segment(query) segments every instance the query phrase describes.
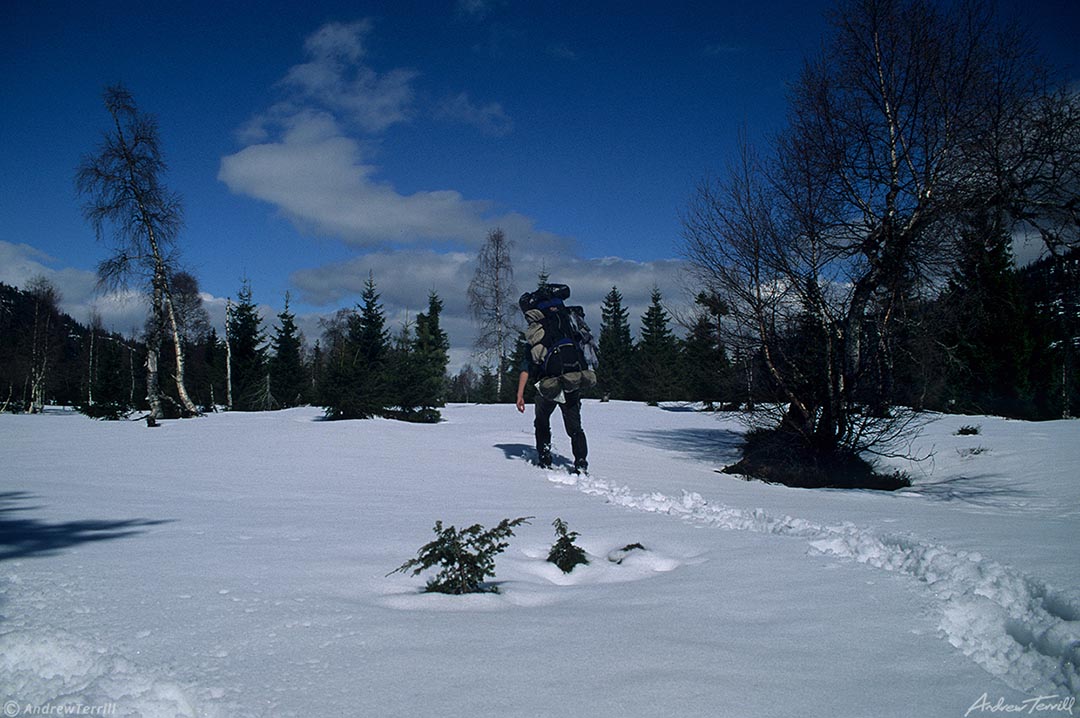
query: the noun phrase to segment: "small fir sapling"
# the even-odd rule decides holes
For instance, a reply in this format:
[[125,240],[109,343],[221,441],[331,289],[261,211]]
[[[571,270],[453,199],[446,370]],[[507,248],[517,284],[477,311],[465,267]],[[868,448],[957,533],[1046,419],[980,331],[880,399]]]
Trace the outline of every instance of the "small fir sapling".
[[425,591],[459,595],[467,593],[489,592],[497,593],[497,588],[484,586],[484,578],[494,576],[495,556],[510,545],[504,540],[514,535],[513,530],[533,517],[529,516],[512,520],[505,519],[493,529],[485,530],[479,523],[459,531],[453,525],[444,529],[441,521],[437,521],[433,529],[438,538],[418,549],[417,557],[406,562],[389,574],[411,572],[415,576],[432,567],[438,566],[442,569],[427,582]]
[[557,540],[550,550],[547,561],[553,563],[565,573],[569,573],[579,564],[589,564],[585,551],[573,543],[579,534],[569,530],[565,522],[560,518],[556,518],[553,524],[557,536]]

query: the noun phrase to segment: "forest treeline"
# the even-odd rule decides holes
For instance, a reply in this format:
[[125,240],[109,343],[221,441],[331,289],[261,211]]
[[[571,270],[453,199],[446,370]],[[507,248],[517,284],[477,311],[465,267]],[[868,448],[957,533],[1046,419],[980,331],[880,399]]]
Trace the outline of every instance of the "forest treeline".
[[[358,305],[323,319],[321,335],[312,343],[300,333],[287,298],[281,311],[268,322],[261,317],[245,282],[228,308],[224,335],[212,326],[193,277],[179,272],[172,281],[185,364],[187,390],[200,411],[256,411],[310,405],[325,406],[328,418],[392,417],[415,421],[438,421],[438,408],[449,402],[509,403],[526,344],[519,332],[512,355],[504,357],[501,397],[496,366],[465,366],[449,373],[449,340],[440,323],[443,301],[432,292],[426,310],[402,326],[389,327],[372,275]],[[894,403],[922,410],[993,414],[1026,419],[1053,419],[1072,415],[1080,404],[1080,251],[1076,250],[1016,270],[1005,246],[993,252],[974,251],[956,267],[945,286],[932,298],[910,301],[902,311],[893,380]],[[0,284],[0,410],[38,412],[45,404],[70,405],[92,416],[114,418],[150,411],[146,391],[146,335],[126,336],[104,329],[99,318],[82,324],[60,310],[62,296],[46,281],[39,278],[23,289]],[[692,315],[675,320],[657,289],[646,312],[634,322],[616,286],[605,297],[599,324],[599,382],[591,397],[647,402],[672,401],[700,402],[718,409],[741,410],[782,399],[758,352],[746,354],[724,344],[721,331],[728,309],[714,296],[698,295]],[[795,324],[784,338],[789,353],[810,355],[817,351],[814,334]],[[172,346],[161,352],[161,376],[173,376]],[[182,415],[178,397],[166,390],[167,415]]]

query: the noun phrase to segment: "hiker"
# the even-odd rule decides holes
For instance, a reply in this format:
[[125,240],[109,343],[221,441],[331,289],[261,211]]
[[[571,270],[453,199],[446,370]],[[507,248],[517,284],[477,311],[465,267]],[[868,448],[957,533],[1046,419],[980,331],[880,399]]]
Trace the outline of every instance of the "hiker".
[[525,334],[531,350],[520,368],[516,405],[520,413],[525,411],[524,387],[531,381],[537,386],[534,425],[538,465],[543,468],[552,467],[550,417],[558,406],[561,412],[565,429],[570,439],[574,460],[573,473],[586,473],[588,449],[586,437],[581,424],[581,391],[596,384],[594,368],[596,361],[595,343],[584,320],[584,310],[580,307],[566,307],[562,301],[569,297],[569,286],[556,284],[546,284],[535,292],[523,294],[518,303],[529,323]]

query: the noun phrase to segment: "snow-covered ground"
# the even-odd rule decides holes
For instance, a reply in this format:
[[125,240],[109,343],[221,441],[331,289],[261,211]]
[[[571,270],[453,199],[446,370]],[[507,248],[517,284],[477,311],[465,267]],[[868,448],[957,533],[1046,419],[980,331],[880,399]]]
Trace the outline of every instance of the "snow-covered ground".
[[[530,467],[531,417],[504,406],[448,406],[441,425],[419,426],[388,421],[322,422],[317,408],[262,414],[220,414],[148,428],[138,423],[105,423],[58,411],[41,416],[0,416],[0,695],[5,715],[34,715],[78,705],[87,714],[130,716],[957,716],[1027,711],[1043,716],[1072,715],[1080,684],[1080,422],[1025,423],[986,417],[939,417],[919,441],[935,458],[908,468],[918,484],[901,493],[806,491],[746,482],[713,471],[736,459],[741,428],[732,417],[622,403],[586,403],[583,414],[591,446],[591,477]],[[421,593],[425,579],[389,573],[431,539],[433,523],[494,525],[517,516],[534,516],[496,562],[500,593],[457,597]],[[566,521],[592,559],[567,576],[545,561],[556,516]],[[646,546],[616,565],[609,553],[634,542]],[[556,453],[570,453],[555,417]],[[978,436],[956,436],[962,424],[980,424]]]

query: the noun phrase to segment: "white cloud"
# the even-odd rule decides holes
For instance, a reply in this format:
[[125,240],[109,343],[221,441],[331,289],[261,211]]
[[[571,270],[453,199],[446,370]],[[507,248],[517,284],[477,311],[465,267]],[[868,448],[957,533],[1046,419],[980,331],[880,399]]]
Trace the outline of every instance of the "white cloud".
[[395,124],[407,121],[414,94],[411,84],[418,74],[414,71],[400,68],[378,73],[363,62],[366,56],[365,42],[371,31],[371,24],[365,20],[346,24],[329,22],[306,39],[305,49],[310,61],[291,67],[281,84],[291,92],[289,103],[311,104],[339,113],[347,121],[368,132],[380,132]]
[[455,96],[444,100],[436,110],[436,118],[461,123],[475,127],[487,134],[500,137],[510,134],[513,128],[513,123],[500,103],[494,102],[479,106],[473,103],[467,92],[462,92]]
[[[452,94],[429,114],[414,112],[412,84],[418,74],[408,71],[376,72],[367,66],[371,25],[362,21],[348,25],[332,23],[318,30],[305,42],[306,62],[289,69],[280,85],[287,96],[242,129],[246,147],[222,159],[218,176],[232,191],[272,204],[303,232],[337,238],[364,251],[354,259],[295,271],[290,278],[301,303],[337,308],[357,302],[371,271],[392,330],[426,309],[429,291],[436,291],[444,303],[443,326],[450,336],[455,367],[469,358],[475,332],[465,298],[477,251],[491,229],[501,227],[512,241],[519,293],[535,287],[538,272],[544,267],[553,280],[571,284],[574,303],[585,306],[592,326],[599,329],[601,301],[613,285],[621,290],[633,327],[647,307],[653,287],[659,285],[670,303],[678,304],[682,264],[675,261],[637,262],[616,258],[580,259],[575,241],[539,230],[531,217],[500,210],[493,201],[467,198],[454,189],[429,189],[408,194],[399,192],[374,163],[369,139],[412,116],[464,123],[494,135],[510,133],[513,122],[499,102],[478,102],[467,92]],[[318,339],[317,314],[302,317],[309,344]],[[461,4],[460,11],[476,18],[490,9],[489,3]]]
[[[452,242],[475,248],[495,225],[552,245],[566,241],[535,229],[532,220],[514,213],[495,213],[491,201],[468,199],[454,189],[438,188],[407,194],[399,193],[370,160],[368,146],[350,132],[355,130],[374,135],[408,118],[413,95],[411,82],[417,73],[397,69],[380,75],[364,64],[371,24],[364,21],[349,24],[329,23],[310,36],[304,45],[309,61],[291,68],[280,83],[287,97],[247,123],[237,134],[248,147],[222,158],[218,178],[234,192],[265,201],[279,208],[301,231],[334,237],[358,246],[407,246],[422,242]],[[448,120],[470,124],[495,135],[509,132],[512,122],[498,102],[476,105],[465,92],[437,107],[435,114]]]
[[40,250],[25,244],[15,244],[0,240],[0,282],[23,289],[36,277],[45,277],[61,294],[60,308],[81,323],[87,324],[94,312],[101,316],[104,325],[107,329],[125,334],[141,330],[147,314],[148,304],[140,292],[133,290],[102,291],[98,289],[97,277],[94,272],[73,268],[55,268],[56,260]]
[[429,290],[436,290],[445,300],[464,295],[464,288],[471,277],[473,256],[462,252],[438,253],[431,251],[414,250],[406,251],[370,253],[347,261],[298,271],[291,276],[291,282],[299,290],[304,301],[314,304],[337,304],[349,297],[357,297],[362,291],[371,273],[374,277],[379,291],[385,301],[400,307],[424,308]]
[[[417,312],[426,310],[429,291],[434,290],[444,303],[442,323],[450,338],[456,367],[468,360],[476,329],[470,315],[465,294],[474,270],[475,255],[462,252],[445,253],[417,250],[403,250],[392,252],[374,252],[343,262],[297,271],[290,277],[302,300],[315,304],[344,304],[357,301],[367,279],[372,274],[391,327],[395,330],[406,317],[414,319]],[[601,318],[600,309],[604,298],[613,286],[617,286],[629,311],[631,326],[636,330],[640,318],[649,304],[653,287],[659,286],[670,308],[677,310],[687,302],[681,291],[681,279],[685,272],[684,264],[675,260],[639,262],[617,258],[581,259],[563,253],[539,254],[525,248],[514,254],[515,278],[518,293],[534,289],[541,268],[549,273],[551,280],[568,284],[573,291],[569,302],[584,306],[591,326],[598,332]]]
[[364,64],[367,55],[365,43],[371,31],[370,21],[360,21],[351,23],[328,23],[308,37],[304,46],[308,61],[291,67],[278,84],[284,97],[264,112],[254,116],[236,133],[242,143],[264,142],[281,130],[288,131],[300,119],[321,113],[351,128],[370,133],[381,132],[396,124],[408,122],[411,117],[415,93],[412,85],[419,73],[405,68],[397,68],[381,73]]
[[406,245],[421,241],[457,241],[473,247],[483,241],[488,229],[500,223],[511,223],[521,228],[523,217],[488,217],[489,202],[468,200],[454,190],[420,191],[410,195],[399,194],[390,184],[376,179],[377,168],[365,160],[360,142],[338,133],[331,118],[320,114],[308,114],[295,118],[281,141],[253,145],[222,159],[218,177],[234,192],[275,204],[300,230],[336,237],[355,245],[399,244]]

